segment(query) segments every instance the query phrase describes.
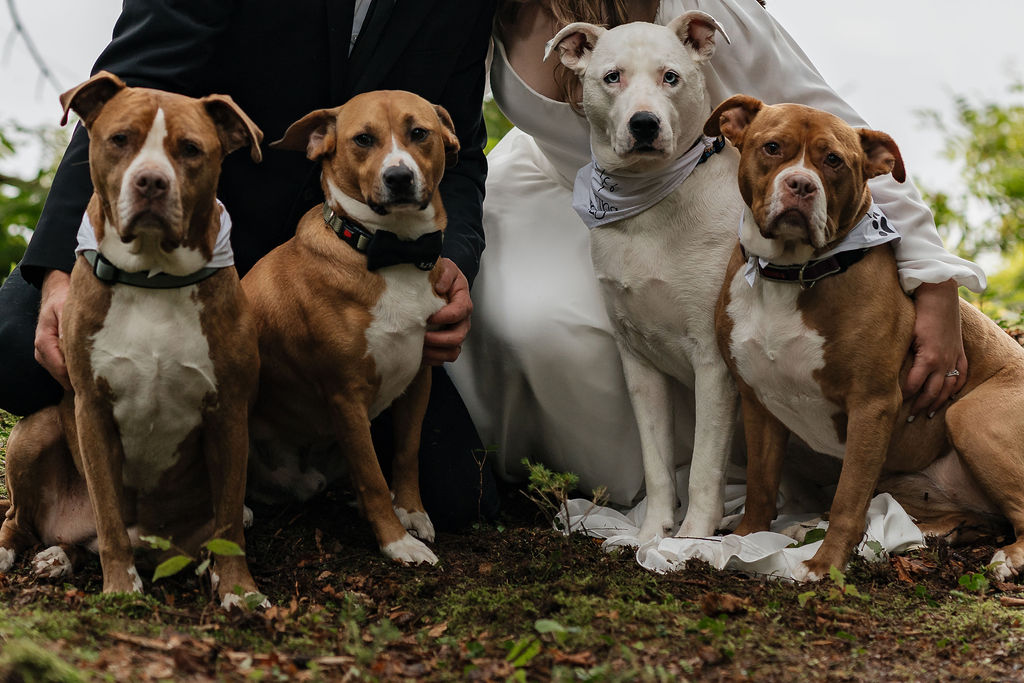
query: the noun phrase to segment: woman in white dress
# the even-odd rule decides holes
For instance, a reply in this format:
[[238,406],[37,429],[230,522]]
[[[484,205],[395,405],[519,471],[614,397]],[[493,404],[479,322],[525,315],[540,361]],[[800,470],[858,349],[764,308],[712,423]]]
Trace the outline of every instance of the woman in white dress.
[[[499,475],[521,479],[523,457],[579,474],[581,489],[606,486],[611,503],[635,504],[643,483],[639,439],[610,326],[591,266],[588,231],[571,207],[572,183],[578,169],[590,161],[588,123],[567,102],[578,99],[578,83],[556,61],[542,62],[544,44],[565,24],[577,19],[610,26],[636,19],[664,24],[685,11],[699,9],[715,17],[733,42],[720,45],[705,73],[714,104],[742,91],[769,103],[798,102],[831,111],[855,126],[867,125],[823,80],[801,50],[756,0],[506,0],[500,3],[490,78],[495,101],[516,127],[490,153],[484,217],[487,246],[473,293],[475,305],[472,331],[452,375],[486,445],[495,445]],[[903,236],[896,253],[904,290],[914,293],[918,313],[910,394],[918,393],[917,411],[931,412],[961,386],[966,374],[956,299],[957,283],[980,292],[986,283],[981,269],[945,251],[930,214],[912,184],[899,185],[888,176],[871,181],[874,199]],[[679,464],[689,461],[693,427],[684,417],[676,428]],[[677,397],[692,408],[694,395]],[[961,376],[945,376],[956,367]]]

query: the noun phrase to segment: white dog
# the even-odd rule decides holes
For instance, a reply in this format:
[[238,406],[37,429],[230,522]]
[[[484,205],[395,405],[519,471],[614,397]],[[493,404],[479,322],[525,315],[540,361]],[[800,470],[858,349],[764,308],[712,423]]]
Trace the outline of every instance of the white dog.
[[689,504],[678,536],[711,536],[722,518],[724,476],[737,410],[737,392],[715,342],[714,312],[744,204],[736,185],[738,154],[721,140],[706,139],[701,132],[712,106],[701,67],[714,53],[716,32],[726,35],[710,15],[692,10],[665,26],[636,22],[609,30],[583,22],[567,25],[548,43],[548,56],[557,49],[562,63],[582,79],[584,111],[590,123],[593,164],[579,172],[573,204],[591,229],[591,254],[615,334],[640,432],[648,510],[640,531],[640,542],[672,533],[677,498],[674,481],[672,382],[679,381],[696,392],[696,429],[689,483]]

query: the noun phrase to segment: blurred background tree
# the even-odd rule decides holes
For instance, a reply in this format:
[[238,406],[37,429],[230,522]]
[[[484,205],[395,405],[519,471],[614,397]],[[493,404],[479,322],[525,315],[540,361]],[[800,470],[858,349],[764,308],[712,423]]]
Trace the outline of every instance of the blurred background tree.
[[1024,90],[1024,82],[1017,80],[1008,87],[1009,102],[976,102],[962,96],[953,97],[954,114],[950,120],[935,111],[921,112],[925,122],[940,131],[946,138],[944,156],[959,165],[962,183],[953,191],[922,188],[925,199],[933,210],[939,230],[950,250],[970,259],[995,255],[1002,257],[998,269],[989,273],[989,290],[978,301],[990,316],[1019,319],[1024,308],[1024,105],[1020,97]]
[[492,98],[488,97],[483,104],[483,113],[488,135],[488,142],[485,149],[485,153],[490,151],[497,143],[513,126],[500,110]]
[[0,169],[0,280],[4,280],[24,253],[31,230],[36,224],[59,161],[67,142],[66,133],[62,130],[49,127],[25,128],[12,123],[1,123],[0,128],[0,164],[18,153],[26,154],[33,152],[39,155],[38,170],[33,174],[21,175],[9,174]]

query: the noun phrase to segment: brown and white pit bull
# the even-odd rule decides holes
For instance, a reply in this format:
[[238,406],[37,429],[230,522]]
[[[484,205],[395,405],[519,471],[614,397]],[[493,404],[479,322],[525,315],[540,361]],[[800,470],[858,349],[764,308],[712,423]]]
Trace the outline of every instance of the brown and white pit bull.
[[[338,108],[314,111],[290,127],[272,147],[305,151],[310,159],[321,162],[325,203],[309,211],[301,220],[293,238],[260,260],[242,281],[256,314],[261,358],[260,395],[253,417],[254,444],[249,483],[251,497],[268,502],[285,497],[306,499],[324,488],[347,464],[361,507],[384,554],[403,563],[437,562],[436,556],[422,541],[433,541],[435,531],[419,497],[418,470],[420,432],[430,387],[429,368],[421,365],[427,319],[445,303],[434,291],[446,214],[437,188],[447,163],[454,163],[459,146],[448,112],[407,91],[378,91],[357,96]],[[394,496],[389,491],[371,441],[370,420],[393,403],[395,439],[392,477]]]
[[798,577],[815,580],[827,575],[831,566],[843,568],[864,530],[867,510],[875,489],[890,492],[927,533],[946,533],[960,525],[1009,520],[1018,540],[994,553],[995,575],[1007,579],[1024,564],[1024,350],[994,323],[963,300],[959,306],[970,377],[956,400],[929,419],[908,420],[911,404],[902,400],[901,381],[911,365],[909,350],[915,314],[911,299],[901,290],[890,240],[896,235],[872,202],[866,180],[890,172],[901,183],[906,175],[898,148],[886,133],[854,129],[832,114],[793,104],[771,106],[740,94],[719,105],[704,130],[711,136],[722,132],[741,152],[739,186],[748,207],[717,309],[718,340],[740,388],[748,454],[747,501],[739,535],[766,529],[774,517],[781,463],[790,431],[816,450],[844,460],[825,539]]
[[[202,543],[216,536],[243,545],[243,505],[248,446],[246,414],[254,398],[259,361],[253,320],[244,298],[230,253],[230,222],[215,195],[223,157],[248,144],[254,161],[259,161],[261,132],[228,96],[215,95],[199,99],[143,88],[129,88],[113,74],[102,72],[61,96],[65,114],[74,109],[90,132],[90,175],[95,189],[79,234],[79,251],[62,317],[62,344],[72,388],[60,405],[28,416],[12,431],[7,452],[7,479],[12,505],[0,530],[0,565],[6,571],[17,552],[39,541],[51,547],[36,557],[37,573],[55,578],[70,571],[80,545],[100,551],[104,592],[138,592],[143,588],[131,550],[144,534],[167,538],[186,553],[197,554]],[[257,589],[243,557],[217,556],[213,565],[219,596],[225,607]]]

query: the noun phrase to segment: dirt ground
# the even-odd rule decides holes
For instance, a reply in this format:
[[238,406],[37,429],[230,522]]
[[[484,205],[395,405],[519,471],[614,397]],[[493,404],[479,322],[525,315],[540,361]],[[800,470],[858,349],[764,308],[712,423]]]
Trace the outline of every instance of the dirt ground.
[[641,570],[630,553],[608,554],[590,537],[563,537],[519,490],[505,490],[502,522],[440,535],[434,547],[442,563],[436,567],[403,567],[381,557],[366,525],[339,490],[303,506],[259,509],[247,543],[253,575],[274,606],[265,611],[224,613],[209,602],[206,582],[189,567],[169,579],[146,580],[146,597],[100,596],[101,575],[95,558],[70,580],[59,584],[41,583],[30,575],[26,556],[0,582],[0,681],[141,680],[572,680],[576,681],[695,680],[1024,680],[1024,586],[990,582],[983,573],[992,545],[950,550],[944,543],[873,565],[858,560],[843,574],[816,585],[797,585],[713,570],[697,563],[669,576]]

